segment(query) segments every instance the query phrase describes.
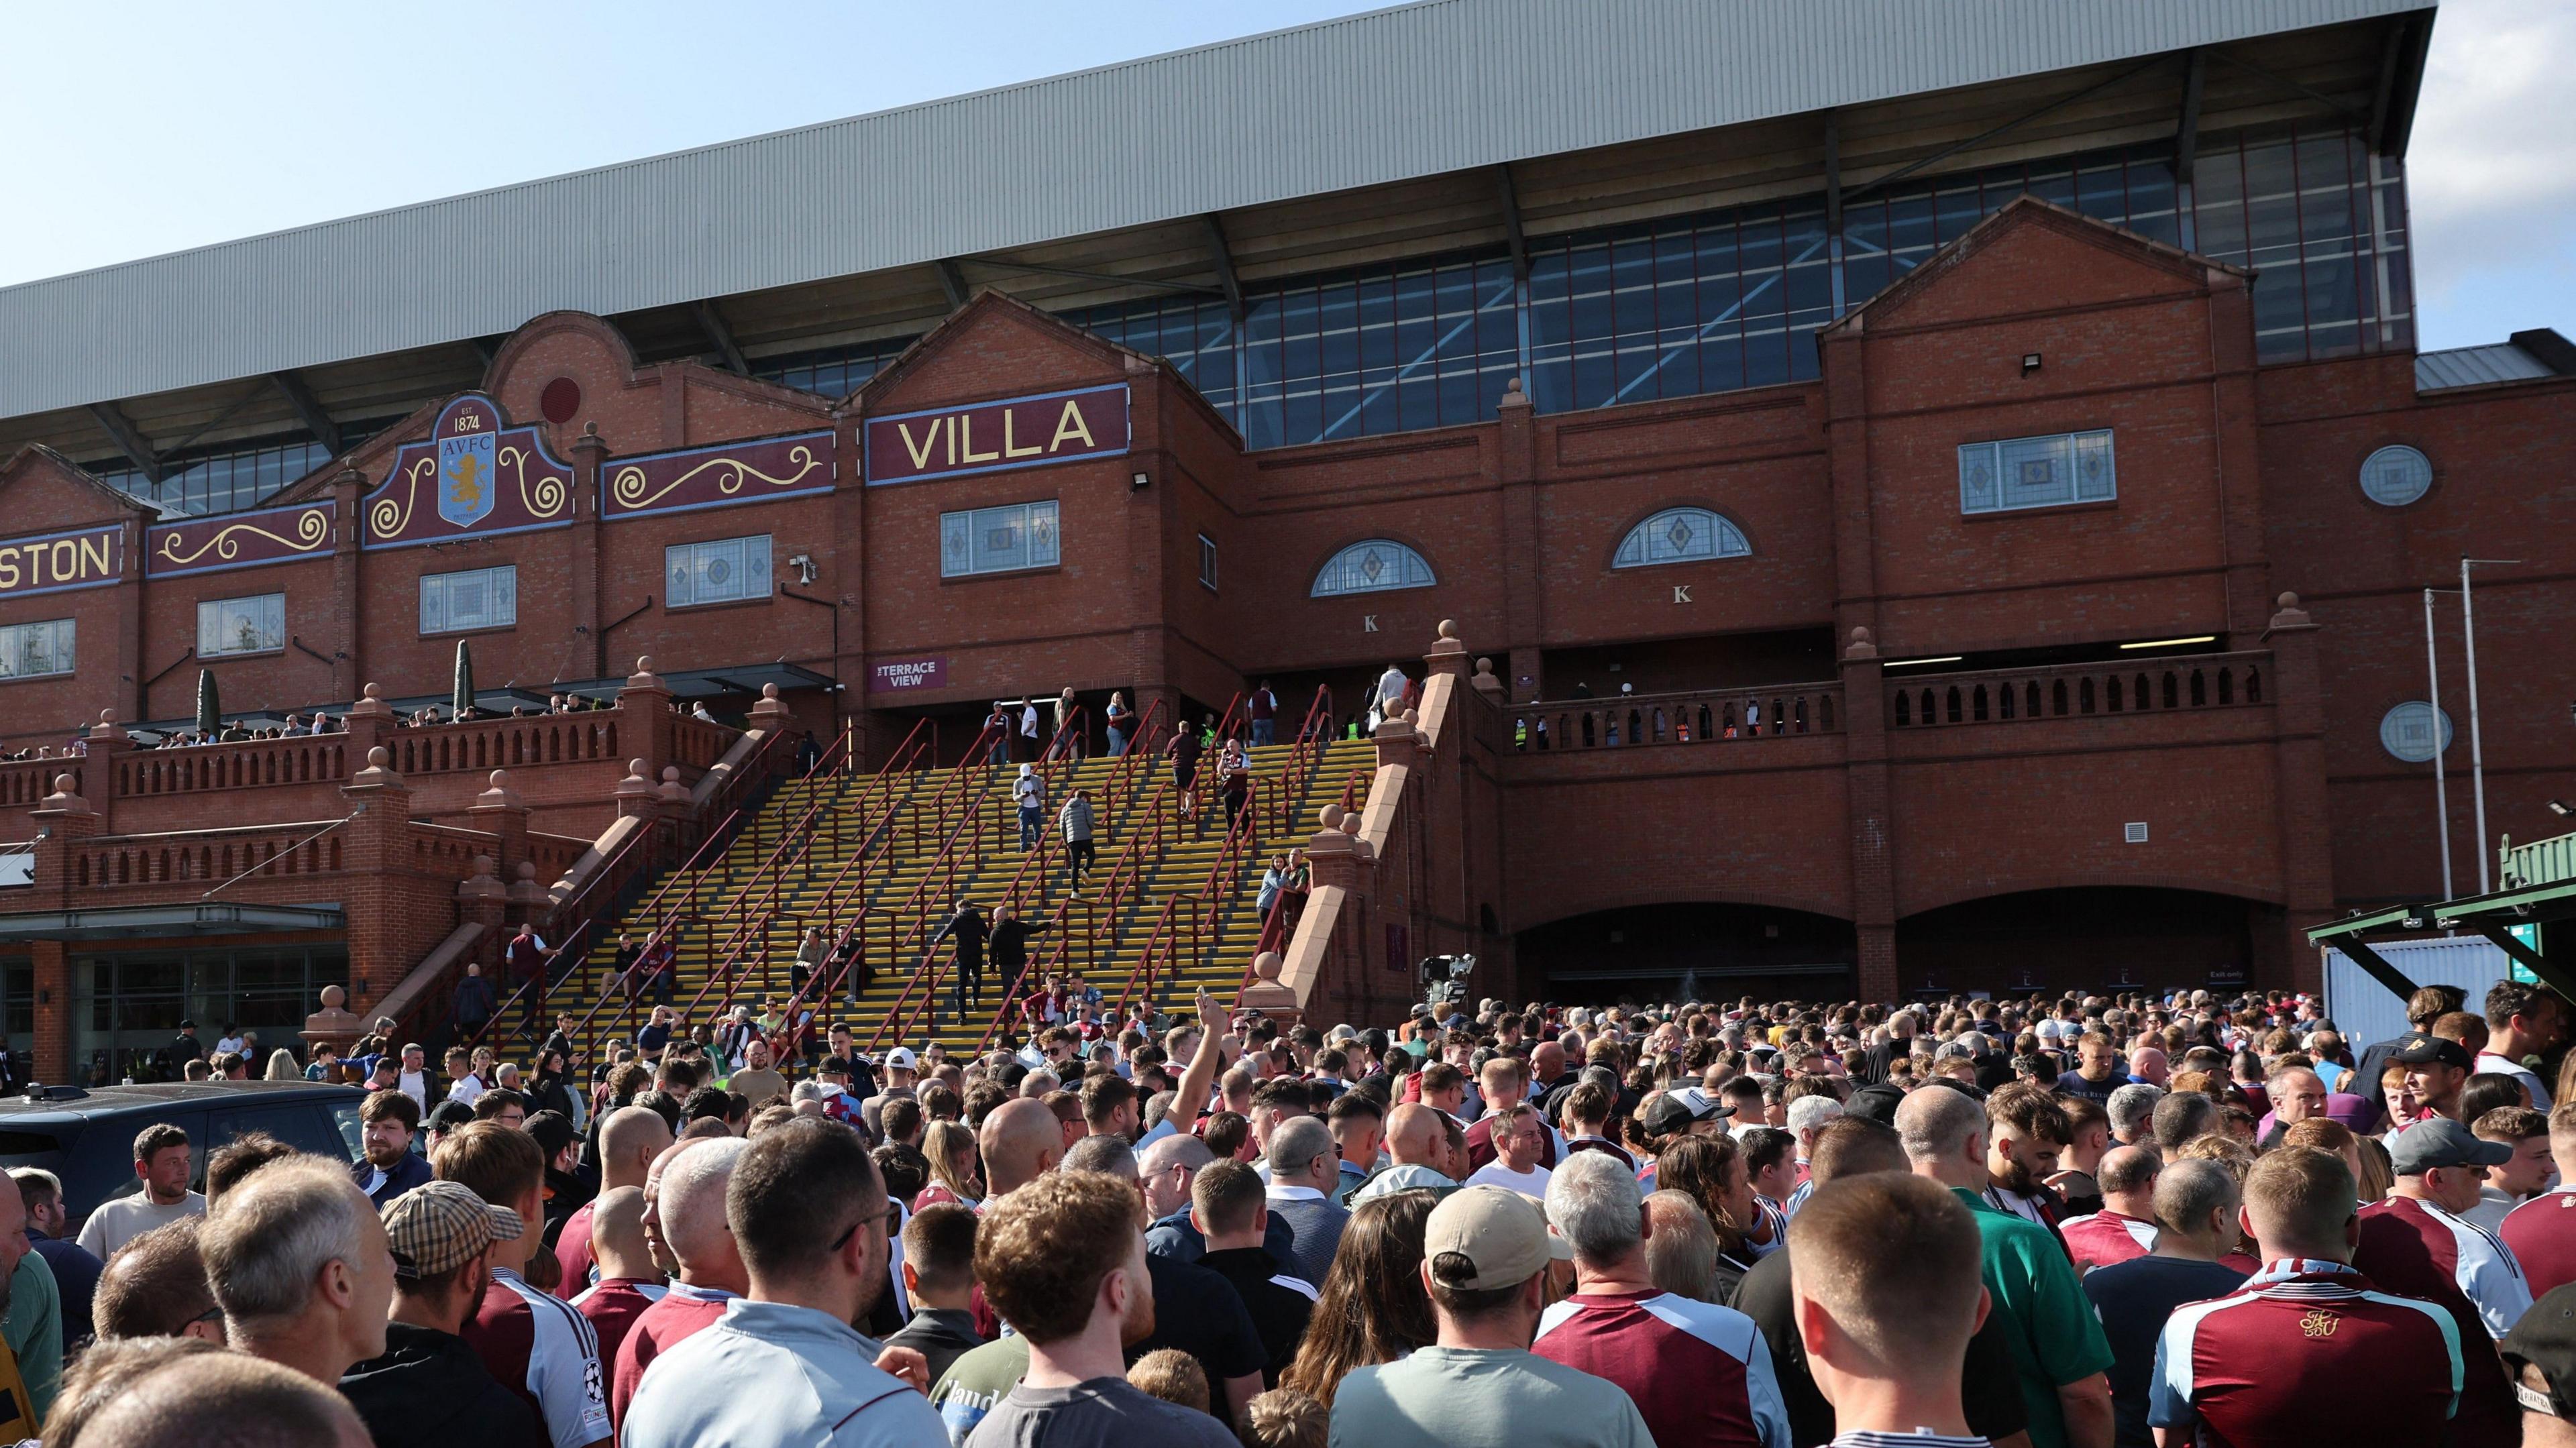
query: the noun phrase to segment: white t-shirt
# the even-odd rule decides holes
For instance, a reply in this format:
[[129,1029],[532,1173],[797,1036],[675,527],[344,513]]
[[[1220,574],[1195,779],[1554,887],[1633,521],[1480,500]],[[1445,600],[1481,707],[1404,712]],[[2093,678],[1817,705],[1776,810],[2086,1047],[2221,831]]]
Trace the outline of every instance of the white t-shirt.
[[1534,1165],[1526,1172],[1513,1172],[1499,1158],[1471,1174],[1464,1185],[1469,1186],[1491,1185],[1543,1200],[1551,1173],[1547,1168]]
[[447,1098],[469,1107],[488,1089],[475,1074],[469,1073],[453,1081]]
[[2508,1075],[2521,1082],[2530,1094],[2532,1108],[2545,1113],[2552,1108],[2551,1096],[2537,1075],[2526,1068],[2518,1061],[2488,1052],[2481,1052],[2474,1060],[2474,1072],[2479,1073],[2492,1073]]
[[206,1211],[203,1195],[190,1190],[178,1204],[163,1206],[150,1201],[147,1192],[138,1192],[103,1203],[86,1219],[77,1243],[102,1261],[143,1233],[188,1217],[202,1217]]

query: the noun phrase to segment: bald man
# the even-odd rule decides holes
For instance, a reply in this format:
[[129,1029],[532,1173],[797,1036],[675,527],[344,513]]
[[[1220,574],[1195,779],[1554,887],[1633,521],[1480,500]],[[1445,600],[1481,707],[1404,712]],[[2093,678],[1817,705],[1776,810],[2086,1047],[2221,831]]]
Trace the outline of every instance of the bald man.
[[345,1398],[303,1374],[246,1354],[217,1352],[187,1355],[141,1375],[80,1429],[82,1448],[165,1448],[169,1444],[189,1443],[211,1448],[369,1448],[373,1440]]
[[[670,1125],[659,1113],[648,1108],[629,1106],[613,1111],[602,1119],[599,1136],[602,1193],[621,1187],[642,1188],[657,1157],[674,1142]],[[561,1272],[558,1291],[567,1297],[581,1293],[594,1279],[592,1246],[594,1203],[587,1203],[567,1217],[554,1249]]]
[[1446,1193],[1456,1189],[1459,1181],[1448,1173],[1453,1166],[1448,1149],[1448,1126],[1437,1109],[1413,1103],[1395,1105],[1386,1122],[1386,1148],[1392,1164],[1351,1195],[1352,1207],[1392,1192],[1420,1187]]
[[1022,1098],[1006,1102],[986,1116],[977,1138],[984,1166],[988,1199],[1001,1196],[1054,1168],[1064,1153],[1063,1134],[1057,1116],[1044,1102]]
[[2095,1171],[2105,1205],[2100,1212],[2066,1219],[2059,1228],[2080,1276],[2097,1268],[2140,1258],[2155,1250],[2159,1231],[2153,1204],[2162,1163],[2153,1150],[2142,1146],[2121,1146],[2105,1154]]
[[641,1314],[665,1295],[667,1289],[644,1232],[644,1190],[640,1187],[617,1186],[604,1191],[586,1208],[591,1212],[592,1251],[599,1268],[599,1280],[593,1287],[570,1298],[572,1307],[590,1321],[598,1337],[600,1362],[613,1365],[620,1345]]
[[726,1220],[726,1190],[748,1141],[743,1137],[686,1140],[672,1146],[653,1166],[644,1219],[648,1240],[662,1243],[656,1258],[667,1258],[676,1276],[665,1295],[638,1314],[616,1352],[611,1375],[611,1422],[620,1424],[646,1369],[657,1355],[720,1318],[728,1302],[749,1292],[748,1273]]

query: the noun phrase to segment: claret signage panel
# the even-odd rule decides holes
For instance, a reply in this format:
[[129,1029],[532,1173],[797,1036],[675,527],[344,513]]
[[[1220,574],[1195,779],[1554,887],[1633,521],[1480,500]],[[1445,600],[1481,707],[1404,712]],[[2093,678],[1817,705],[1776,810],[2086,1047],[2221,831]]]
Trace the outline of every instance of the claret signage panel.
[[1125,454],[1130,444],[1129,390],[1124,382],[1091,388],[871,418],[865,428],[865,477],[870,485],[892,484]]
[[122,525],[111,525],[45,536],[0,540],[0,598],[35,595],[112,584],[123,575]]

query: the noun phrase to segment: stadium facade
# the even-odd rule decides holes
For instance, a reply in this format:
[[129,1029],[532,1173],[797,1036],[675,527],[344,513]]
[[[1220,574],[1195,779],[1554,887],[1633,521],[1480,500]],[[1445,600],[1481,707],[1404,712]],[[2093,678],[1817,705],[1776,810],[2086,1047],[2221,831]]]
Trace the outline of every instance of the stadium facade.
[[[1420,862],[1353,957],[1394,976],[1428,948],[1478,952],[1498,994],[1570,996],[1665,988],[1849,995],[2317,979],[2307,926],[2475,879],[2496,837],[2548,834],[2568,768],[2576,348],[2546,329],[2455,352],[2418,352],[2404,157],[2435,8],[2405,0],[1746,5],[1441,1],[0,290],[0,731],[8,748],[60,748],[104,715],[117,723],[83,761],[84,830],[123,841],[336,817],[274,776],[164,786],[130,743],[189,721],[203,674],[250,720],[444,699],[460,638],[490,707],[619,692],[636,673],[737,723],[770,685],[798,728],[877,759],[935,718],[952,757],[997,700],[1056,694],[1206,716],[1265,678],[1294,718],[1323,687],[1346,722],[1390,659],[1414,669],[1450,620],[1496,724],[1456,784],[1415,802]],[[135,894],[61,864],[60,759],[0,765],[1,841],[51,836],[0,935],[9,1032],[54,1064],[158,1035],[163,1016],[297,1021],[326,981],[376,999],[458,924],[473,851],[395,844],[249,913],[171,923],[196,890]],[[697,781],[723,744],[636,723],[627,741],[516,744],[505,763],[548,838],[585,839],[615,816],[625,753]],[[2426,587],[2458,589],[2462,556],[2503,561],[2476,574],[2477,785],[2455,593],[2430,614],[2441,695],[2428,691]],[[474,825],[481,779],[441,797],[420,753],[405,809],[428,829]],[[286,762],[287,783],[341,789],[358,756]]]

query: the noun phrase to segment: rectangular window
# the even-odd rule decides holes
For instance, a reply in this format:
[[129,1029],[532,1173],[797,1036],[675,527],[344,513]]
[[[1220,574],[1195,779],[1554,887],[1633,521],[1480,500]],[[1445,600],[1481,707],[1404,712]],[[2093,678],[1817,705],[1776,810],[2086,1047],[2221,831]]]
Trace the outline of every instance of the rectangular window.
[[218,657],[283,651],[285,645],[283,593],[199,602],[197,654],[201,657]]
[[424,576],[420,579],[420,634],[430,634],[500,628],[516,625],[516,587],[514,566],[508,566]]
[[2117,496],[2111,430],[2104,430],[1963,444],[1958,449],[1960,501],[1963,513],[1972,514],[2110,500]]
[[1217,544],[1202,533],[1198,536],[1199,552],[1199,581],[1212,592],[1218,588],[1218,569]]
[[767,597],[770,592],[771,535],[754,536],[677,545],[666,548],[667,608],[673,608]]
[[941,577],[954,577],[1055,566],[1060,560],[1057,501],[1050,500],[941,515]]
[[15,679],[72,673],[74,666],[75,620],[61,619],[0,626],[0,679]]

